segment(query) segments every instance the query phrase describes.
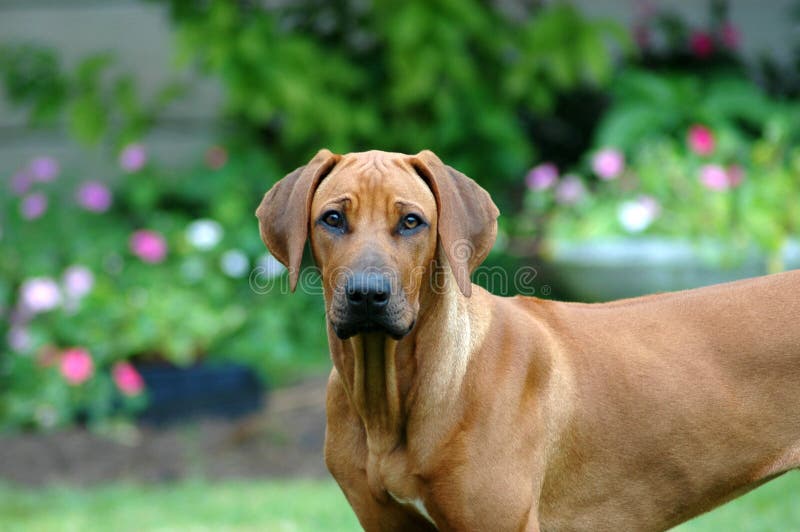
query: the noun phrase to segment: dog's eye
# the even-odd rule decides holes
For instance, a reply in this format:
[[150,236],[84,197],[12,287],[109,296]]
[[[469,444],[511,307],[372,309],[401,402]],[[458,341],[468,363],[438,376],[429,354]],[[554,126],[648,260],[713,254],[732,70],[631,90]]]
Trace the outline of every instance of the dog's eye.
[[425,224],[421,217],[415,214],[406,214],[401,220],[399,229],[401,233],[406,232],[406,233],[414,231]]
[[340,212],[336,211],[328,211],[321,218],[322,222],[329,226],[333,228],[342,228],[344,224],[344,216]]

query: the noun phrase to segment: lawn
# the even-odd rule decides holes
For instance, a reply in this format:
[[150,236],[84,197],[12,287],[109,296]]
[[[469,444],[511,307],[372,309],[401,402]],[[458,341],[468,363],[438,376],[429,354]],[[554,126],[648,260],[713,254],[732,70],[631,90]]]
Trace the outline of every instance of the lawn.
[[[176,484],[152,486],[129,484],[115,484],[87,489],[56,487],[40,490],[22,489],[0,484],[0,522],[3,531],[23,531],[28,532],[101,530],[132,531],[160,530],[223,531],[358,531],[357,521],[333,481],[248,481],[235,482],[187,481]],[[800,529],[800,506],[797,502],[800,491],[800,473],[791,473],[720,509],[674,530],[680,532],[732,530],[757,532]]]

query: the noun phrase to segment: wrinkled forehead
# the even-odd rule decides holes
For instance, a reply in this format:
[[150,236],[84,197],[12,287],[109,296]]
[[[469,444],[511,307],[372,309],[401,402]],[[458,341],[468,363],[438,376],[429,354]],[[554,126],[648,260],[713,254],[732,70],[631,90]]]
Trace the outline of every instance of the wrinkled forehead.
[[353,210],[382,206],[391,206],[398,202],[409,203],[423,209],[427,215],[432,216],[436,214],[436,204],[434,196],[427,184],[412,167],[408,161],[408,156],[381,152],[367,152],[346,155],[322,181],[315,192],[311,208],[314,213],[325,207],[326,203],[347,198]]

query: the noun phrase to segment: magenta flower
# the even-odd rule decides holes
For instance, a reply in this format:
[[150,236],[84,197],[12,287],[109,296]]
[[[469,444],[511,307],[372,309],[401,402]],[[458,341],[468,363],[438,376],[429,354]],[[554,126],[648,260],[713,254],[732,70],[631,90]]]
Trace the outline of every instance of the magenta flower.
[[60,363],[60,372],[69,385],[76,386],[81,384],[89,379],[93,375],[94,369],[93,361],[88,351],[82,348],[73,348],[64,351],[61,356]]
[[695,124],[690,127],[687,136],[687,142],[691,150],[698,155],[706,156],[711,154],[715,148],[715,139],[711,130],[706,126],[699,124]]
[[63,281],[64,291],[67,297],[74,300],[79,299],[88,294],[94,286],[94,276],[92,272],[84,266],[78,265],[72,265],[66,269],[62,277]]
[[23,198],[20,204],[20,212],[23,218],[29,220],[33,220],[39,218],[46,212],[48,205],[47,197],[41,193],[32,193]]
[[23,195],[29,191],[33,183],[33,177],[28,169],[23,169],[16,172],[10,179],[10,188],[15,195]]
[[140,230],[133,233],[130,238],[129,243],[131,251],[144,262],[153,263],[159,263],[165,259],[167,252],[167,244],[165,239],[160,233],[150,230]]
[[710,34],[700,31],[696,31],[691,35],[689,44],[691,52],[699,59],[705,59],[712,55],[714,51],[714,43]]
[[558,203],[565,205],[572,205],[578,203],[585,196],[586,190],[582,181],[577,175],[566,175],[555,188],[555,198]]
[[605,148],[593,154],[592,163],[592,168],[596,175],[604,180],[613,180],[621,174],[625,167],[624,155],[619,150],[612,148]]
[[721,32],[721,39],[724,45],[728,48],[732,50],[737,48],[740,42],[740,32],[730,21],[726,21],[722,27]]
[[551,163],[543,163],[536,166],[530,170],[526,177],[526,184],[529,189],[537,191],[545,190],[551,188],[556,182],[558,178],[558,170],[555,164]]
[[144,388],[144,381],[140,373],[129,362],[116,362],[112,368],[112,377],[119,390],[124,394],[130,396],[134,396],[140,394]]
[[55,158],[47,156],[43,156],[32,159],[30,163],[28,169],[33,180],[41,182],[49,182],[54,180],[58,176],[60,169],[58,162]]
[[207,149],[205,156],[205,162],[208,167],[214,170],[222,168],[226,163],[228,159],[228,152],[224,147],[216,145]]
[[703,185],[710,190],[719,191],[727,190],[730,186],[730,181],[727,173],[722,166],[715,164],[708,164],[701,167],[700,172],[700,180]]
[[108,187],[104,184],[98,181],[86,181],[81,184],[76,193],[76,200],[80,206],[89,211],[100,213],[107,211],[111,205],[112,201],[112,196]]
[[143,168],[147,161],[147,153],[144,146],[140,143],[132,143],[125,147],[120,154],[119,159],[119,164],[124,171],[131,173],[138,171]]
[[35,277],[25,280],[20,287],[19,295],[20,303],[25,312],[34,313],[46,312],[55,308],[61,303],[62,298],[57,282],[51,278],[47,277]]

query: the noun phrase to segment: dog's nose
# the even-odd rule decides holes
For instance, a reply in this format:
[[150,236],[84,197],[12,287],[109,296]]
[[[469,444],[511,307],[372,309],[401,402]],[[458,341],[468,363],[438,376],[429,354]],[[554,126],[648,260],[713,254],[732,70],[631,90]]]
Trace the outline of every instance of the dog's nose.
[[345,289],[347,300],[349,304],[352,308],[372,313],[380,312],[387,306],[391,293],[391,284],[389,280],[386,276],[375,273],[368,273],[364,274],[355,274],[349,277],[346,282]]

